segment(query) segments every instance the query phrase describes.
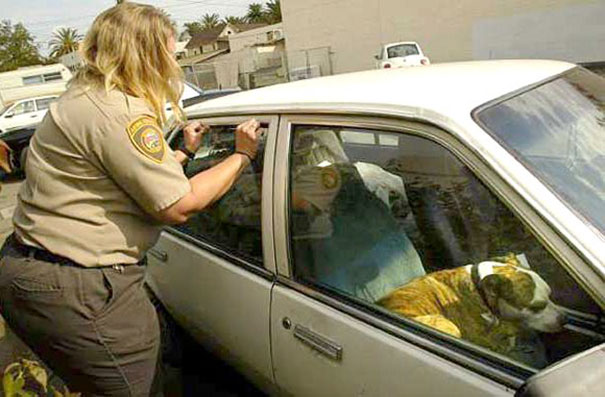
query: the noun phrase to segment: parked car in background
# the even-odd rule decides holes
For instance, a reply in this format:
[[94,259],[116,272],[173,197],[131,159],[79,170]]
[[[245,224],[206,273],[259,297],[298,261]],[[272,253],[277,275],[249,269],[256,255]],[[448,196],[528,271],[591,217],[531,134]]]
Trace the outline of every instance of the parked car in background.
[[38,123],[41,121],[48,110],[50,103],[57,99],[59,95],[50,95],[23,99],[9,105],[0,111],[0,138],[9,130],[28,126],[29,125]]
[[430,64],[429,58],[424,55],[419,45],[415,42],[400,42],[396,43],[390,43],[383,46],[382,47],[379,55],[375,56],[377,69],[392,68],[397,68],[415,66],[425,66]]
[[[198,152],[184,169],[190,178],[234,152],[234,128],[252,116],[260,121],[263,133],[258,155],[225,196],[181,225],[167,227],[149,253],[148,285],[176,321],[199,342],[236,367],[265,392],[299,396],[484,395],[597,395],[604,387],[605,229],[605,123],[605,80],[577,66],[559,61],[525,61],[474,62],[328,76],[244,92],[195,105],[187,110],[189,120],[201,120],[210,127]],[[167,140],[174,149],[182,143],[182,131],[174,129]]]
[[10,161],[11,167],[10,171],[5,169],[0,170],[0,176],[4,176],[10,174],[17,174],[22,175],[29,147],[29,143],[39,123],[28,126],[10,129],[4,132],[1,139],[11,148],[10,157]]

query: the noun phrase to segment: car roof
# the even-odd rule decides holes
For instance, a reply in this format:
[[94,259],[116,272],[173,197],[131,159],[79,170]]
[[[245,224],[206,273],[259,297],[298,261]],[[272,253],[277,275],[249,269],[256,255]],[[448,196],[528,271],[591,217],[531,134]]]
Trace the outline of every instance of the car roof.
[[445,118],[454,120],[463,116],[468,117],[473,109],[494,99],[557,75],[575,66],[567,62],[539,60],[501,60],[435,64],[427,66],[366,71],[305,80],[246,91],[202,103],[190,109],[192,115],[217,114],[296,112],[316,111],[353,112],[408,116],[412,118]]
[[411,41],[405,41],[401,42],[396,42],[388,43],[384,44],[384,47],[390,47],[400,45],[406,45],[406,44],[418,46],[417,42]]

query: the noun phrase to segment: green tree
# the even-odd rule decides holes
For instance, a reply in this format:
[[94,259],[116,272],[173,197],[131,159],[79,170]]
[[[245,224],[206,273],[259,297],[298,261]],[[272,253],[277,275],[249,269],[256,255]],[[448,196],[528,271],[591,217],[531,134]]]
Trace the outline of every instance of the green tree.
[[264,5],[266,6],[264,12],[264,18],[267,23],[272,24],[278,23],[282,21],[281,7],[280,0],[270,0]]
[[11,71],[23,66],[27,66],[39,64],[41,60],[38,49],[34,42],[34,38],[20,22],[14,25],[9,20],[5,20],[0,23],[0,72]]
[[61,56],[72,52],[78,50],[78,44],[82,37],[77,31],[76,29],[68,28],[61,28],[53,33],[53,37],[49,43],[51,51],[50,53],[50,57],[57,58]]
[[214,13],[212,14],[204,14],[202,17],[201,22],[202,30],[209,30],[214,28],[220,25],[220,17],[218,14]]
[[248,10],[245,16],[246,21],[249,23],[259,23],[264,22],[264,18],[265,16],[263,11],[263,7],[261,3],[252,3],[248,5]]
[[190,22],[184,23],[185,31],[189,36],[193,37],[194,35],[203,31],[203,28],[201,23],[196,21],[197,22]]
[[228,17],[223,18],[223,21],[226,25],[226,23],[235,24],[245,24],[246,22],[246,18],[244,17],[230,16],[226,16]]

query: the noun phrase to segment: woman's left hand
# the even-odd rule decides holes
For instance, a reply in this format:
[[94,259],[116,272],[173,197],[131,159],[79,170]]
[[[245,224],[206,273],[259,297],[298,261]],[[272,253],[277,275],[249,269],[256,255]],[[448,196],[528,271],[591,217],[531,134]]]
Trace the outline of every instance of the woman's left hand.
[[202,135],[208,131],[210,128],[199,121],[194,121],[186,125],[183,129],[184,141],[185,146],[191,153],[195,153],[199,147],[201,143]]

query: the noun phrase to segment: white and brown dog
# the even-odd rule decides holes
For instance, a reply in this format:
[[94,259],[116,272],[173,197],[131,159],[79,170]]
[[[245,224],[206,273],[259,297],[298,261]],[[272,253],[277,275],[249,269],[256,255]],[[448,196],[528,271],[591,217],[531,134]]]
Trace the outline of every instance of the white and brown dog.
[[461,338],[503,354],[511,356],[516,347],[518,338],[528,329],[551,333],[561,331],[567,317],[549,298],[551,290],[548,284],[535,272],[522,268],[516,257],[511,254],[498,260],[502,262],[489,261],[448,270],[439,271],[416,279],[378,300],[377,304],[404,316],[456,337]]

